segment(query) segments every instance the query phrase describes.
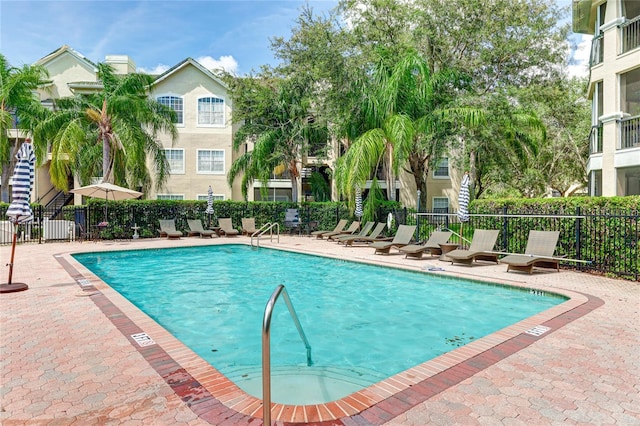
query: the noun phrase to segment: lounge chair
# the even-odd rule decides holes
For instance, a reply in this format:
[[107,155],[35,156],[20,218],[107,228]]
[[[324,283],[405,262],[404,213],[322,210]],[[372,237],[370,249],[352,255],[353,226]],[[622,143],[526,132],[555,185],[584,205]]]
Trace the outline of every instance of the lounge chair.
[[425,252],[429,252],[433,256],[434,254],[441,255],[442,251],[440,244],[446,244],[453,233],[450,231],[433,231],[426,242],[424,244],[416,245],[409,245],[397,248],[399,251],[405,254],[405,259],[410,257],[418,259],[422,258],[422,257]]
[[375,250],[374,254],[389,254],[391,248],[394,247],[398,248],[404,246],[409,245],[415,231],[416,227],[415,225],[399,225],[396,234],[392,241],[379,241],[373,243],[369,246],[374,248]]
[[183,233],[177,230],[175,226],[175,220],[159,220],[160,230],[160,237],[166,237],[169,239],[178,239],[182,237]]
[[360,227],[360,222],[358,221],[353,221],[347,229],[339,231],[334,231],[326,233],[321,235],[320,238],[324,238],[326,237],[328,241],[334,237],[336,237],[342,235],[353,235]]
[[354,245],[356,243],[366,243],[367,245],[370,243],[384,241],[389,241],[393,240],[393,237],[381,237],[380,235],[384,229],[386,225],[384,222],[376,223],[376,226],[371,232],[368,236],[359,236],[349,235],[342,238],[340,241],[345,243],[345,245],[350,246]]
[[194,236],[198,235],[201,237],[212,237],[215,231],[206,229],[205,230],[200,220],[187,220],[188,225],[190,229],[187,236]]
[[491,230],[475,229],[469,249],[457,249],[447,253],[446,256],[450,259],[452,263],[461,263],[471,265],[473,261],[482,260],[498,262],[498,254],[493,251],[499,234],[499,230]]
[[559,272],[559,260],[553,257],[559,236],[559,231],[544,231],[530,230],[524,254],[510,254],[500,260],[500,263],[504,263],[508,264],[507,271],[514,270],[527,272],[531,275],[533,267],[554,268]]
[[319,239],[323,239],[322,235],[327,233],[332,232],[342,231],[345,227],[347,223],[347,219],[341,219],[333,230],[320,230],[311,232],[310,236],[315,236]]
[[372,221],[368,221],[362,228],[358,234],[346,234],[338,235],[331,237],[331,239],[340,243],[344,242],[344,239],[361,236],[359,237],[365,237],[370,233],[372,229],[375,224],[376,223]]
[[231,218],[219,218],[218,220],[220,228],[219,233],[224,235],[228,237],[231,236],[237,236],[239,233],[239,231],[233,227],[232,220]]
[[257,231],[255,224],[255,218],[242,218],[241,220],[242,230],[242,234],[245,235],[250,236]]

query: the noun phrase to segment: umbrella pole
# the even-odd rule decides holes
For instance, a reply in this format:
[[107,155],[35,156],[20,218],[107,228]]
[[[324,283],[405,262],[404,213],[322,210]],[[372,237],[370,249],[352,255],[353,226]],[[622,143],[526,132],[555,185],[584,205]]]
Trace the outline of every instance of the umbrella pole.
[[14,259],[15,253],[15,249],[17,242],[17,225],[14,224],[14,231],[12,239],[12,246],[9,266],[8,284],[12,284],[12,278]]

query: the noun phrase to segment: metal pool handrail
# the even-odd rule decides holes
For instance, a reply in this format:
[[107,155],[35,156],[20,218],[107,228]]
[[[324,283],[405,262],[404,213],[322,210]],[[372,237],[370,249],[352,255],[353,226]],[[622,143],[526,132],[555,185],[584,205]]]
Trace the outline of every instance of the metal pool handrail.
[[263,393],[263,425],[271,425],[271,393],[270,350],[270,328],[272,315],[275,304],[282,293],[285,302],[300,336],[306,348],[308,366],[312,366],[311,352],[311,348],[284,285],[278,285],[272,294],[266,305],[263,319],[262,340],[262,371]]
[[279,223],[276,222],[272,223],[268,222],[262,226],[259,230],[255,231],[251,236],[251,245],[253,248],[253,240],[254,236],[257,236],[256,244],[259,248],[259,243],[260,237],[270,231],[270,239],[272,242],[273,232],[273,228],[276,228],[277,241],[279,244]]

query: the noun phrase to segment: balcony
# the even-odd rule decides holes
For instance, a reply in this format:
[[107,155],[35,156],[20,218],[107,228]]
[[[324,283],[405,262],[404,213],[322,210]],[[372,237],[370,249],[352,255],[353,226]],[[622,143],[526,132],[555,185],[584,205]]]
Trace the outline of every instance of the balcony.
[[630,51],[640,46],[640,15],[620,25],[621,45],[622,50],[621,53],[625,53]]
[[603,62],[603,46],[604,34],[602,33],[592,39],[590,58],[589,66],[592,67],[599,64]]
[[620,149],[636,148],[640,147],[640,115],[638,116],[624,118],[619,121],[620,125]]
[[603,128],[602,124],[598,124],[600,125],[592,126],[590,134],[590,154],[595,154],[602,153],[603,147]]

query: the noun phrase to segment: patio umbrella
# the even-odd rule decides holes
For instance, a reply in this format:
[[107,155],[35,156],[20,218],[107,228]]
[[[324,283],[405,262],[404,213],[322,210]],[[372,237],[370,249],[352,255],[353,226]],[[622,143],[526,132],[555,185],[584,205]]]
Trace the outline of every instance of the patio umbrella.
[[[107,201],[110,200],[114,201],[139,198],[143,194],[140,192],[106,182],[102,182],[100,183],[86,186],[70,190],[72,193],[94,198],[99,198]],[[105,222],[107,219],[107,203],[105,203]]]
[[354,213],[356,217],[357,217],[359,221],[363,215],[362,194],[362,193],[361,189],[359,185],[356,185],[355,190],[355,211]]
[[29,205],[31,189],[33,187],[35,174],[34,165],[36,159],[33,148],[29,140],[26,140],[21,146],[16,156],[17,162],[13,173],[12,196],[12,202],[5,213],[13,224],[14,233],[12,239],[12,246],[10,259],[8,280],[7,284],[0,285],[0,293],[20,291],[28,289],[27,283],[13,283],[12,279],[15,251],[17,240],[18,225],[30,222],[33,218],[33,213]]
[[210,228],[211,219],[211,215],[214,213],[213,204],[213,191],[211,185],[210,185],[208,189],[207,198],[207,207],[205,211],[206,214],[208,214],[208,228]]
[[465,172],[462,180],[458,196],[458,210],[457,214],[459,219],[461,223],[460,232],[461,237],[463,238],[463,223],[469,221],[469,213],[468,209],[469,201],[469,173]]

